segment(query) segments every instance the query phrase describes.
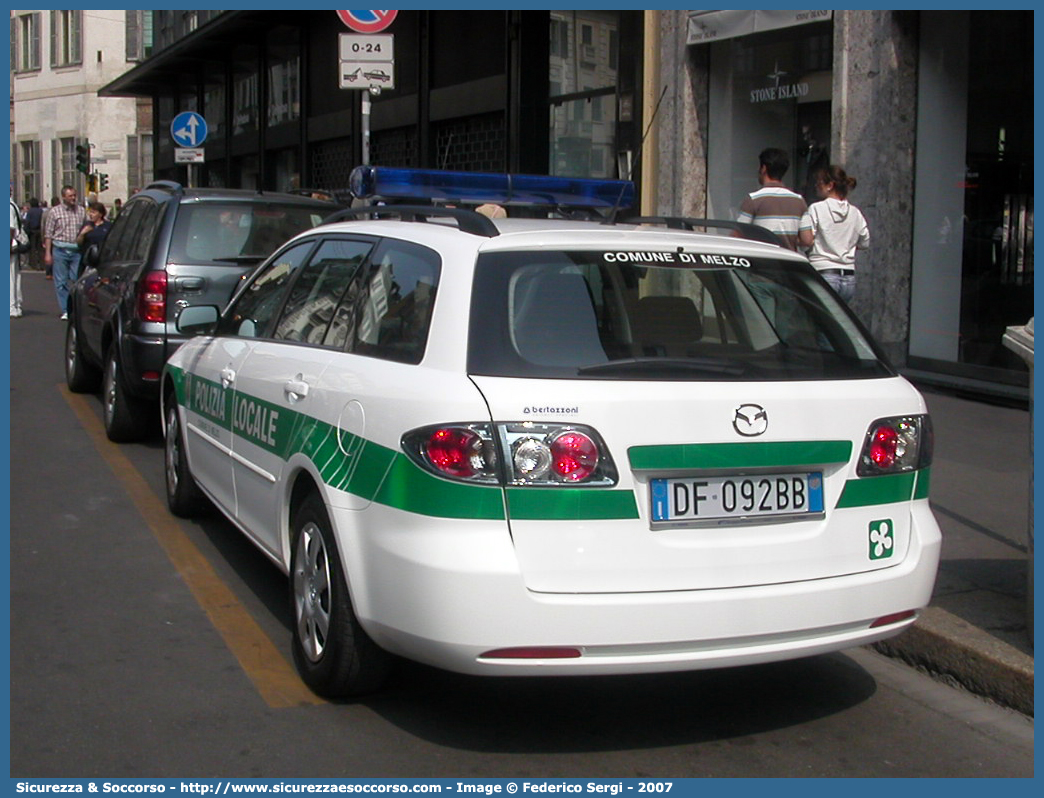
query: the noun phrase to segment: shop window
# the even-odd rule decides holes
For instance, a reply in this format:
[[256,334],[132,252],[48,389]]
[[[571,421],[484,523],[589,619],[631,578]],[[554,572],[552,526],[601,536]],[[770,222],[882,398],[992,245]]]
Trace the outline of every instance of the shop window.
[[225,110],[226,90],[224,80],[224,70],[220,65],[215,63],[212,69],[207,70],[207,81],[204,85],[203,92],[203,115],[207,122],[209,140],[218,141],[225,136]]
[[[921,30],[921,68],[919,72],[917,165],[914,224],[914,268],[911,286],[911,365],[999,382],[1024,382],[1026,369],[1021,359],[1002,345],[1005,328],[1024,324],[1034,315],[1033,212],[1034,138],[1033,91],[1033,12],[972,11],[968,12],[923,12]],[[950,132],[943,138],[936,134],[941,128]]]
[[549,174],[582,177],[613,177],[616,128],[616,102],[619,56],[619,13],[605,11],[552,11],[550,32],[549,97],[550,105]]
[[745,196],[757,189],[758,154],[767,147],[777,147],[788,153],[791,165],[782,182],[811,201],[817,200],[813,176],[818,167],[827,165],[830,159],[832,75],[832,22],[804,24],[707,44],[710,49],[710,84],[708,114],[708,217],[734,219]]
[[275,29],[268,34],[267,56],[268,82],[267,125],[272,126],[300,119],[301,98],[300,55],[300,44],[297,30],[283,26]]
[[232,118],[232,135],[256,132],[258,123],[259,81],[256,49],[252,47],[245,47],[238,50],[233,65],[232,88],[233,95]]

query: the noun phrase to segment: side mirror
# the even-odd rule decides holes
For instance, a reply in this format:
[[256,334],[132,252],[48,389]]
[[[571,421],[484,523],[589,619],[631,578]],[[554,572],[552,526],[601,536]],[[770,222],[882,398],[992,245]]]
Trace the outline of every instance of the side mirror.
[[176,322],[176,327],[179,332],[188,335],[201,335],[213,332],[219,317],[219,311],[216,306],[206,305],[197,305],[184,308],[178,316]]
[[93,269],[97,267],[99,256],[99,248],[97,244],[91,244],[81,258],[77,273],[77,278],[81,276],[88,268]]

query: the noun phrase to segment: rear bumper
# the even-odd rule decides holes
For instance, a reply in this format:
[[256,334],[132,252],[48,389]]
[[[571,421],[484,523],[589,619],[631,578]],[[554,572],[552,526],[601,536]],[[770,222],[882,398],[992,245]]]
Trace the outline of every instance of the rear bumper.
[[[159,397],[160,383],[160,376],[167,359],[188,339],[183,336],[164,336],[133,333],[125,336],[122,349],[123,363],[123,373],[127,386],[135,396],[150,401],[157,401]],[[154,379],[145,375],[155,374]]]
[[[876,618],[928,605],[938,565],[941,537],[926,500],[911,503],[911,540],[907,556],[893,567],[846,576],[757,587],[625,594],[540,594],[524,588],[505,523],[422,518],[373,504],[364,512],[331,508],[358,616],[371,636],[388,651],[461,673],[496,675],[614,674],[690,670],[750,664],[800,657],[848,648],[894,636],[913,623],[913,619],[871,629]],[[486,659],[480,655],[493,649],[554,646],[578,648],[582,656],[566,659]]]

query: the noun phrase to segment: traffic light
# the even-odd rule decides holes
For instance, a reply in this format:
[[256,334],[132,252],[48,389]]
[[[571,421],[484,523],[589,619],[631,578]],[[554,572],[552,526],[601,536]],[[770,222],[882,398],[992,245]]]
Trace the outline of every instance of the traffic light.
[[96,182],[96,192],[100,193],[109,189],[108,173],[100,173],[97,175],[98,179]]
[[88,174],[86,177],[86,189],[87,193],[97,193],[97,176],[93,174]]
[[75,149],[76,153],[76,170],[88,175],[90,172],[90,146],[89,142],[85,140],[83,144],[76,145]]

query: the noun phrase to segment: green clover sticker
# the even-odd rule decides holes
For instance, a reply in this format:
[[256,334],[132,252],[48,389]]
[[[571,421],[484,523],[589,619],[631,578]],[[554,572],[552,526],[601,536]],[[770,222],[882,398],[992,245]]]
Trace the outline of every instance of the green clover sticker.
[[869,556],[872,561],[891,557],[894,551],[894,525],[890,519],[872,521],[869,526]]

